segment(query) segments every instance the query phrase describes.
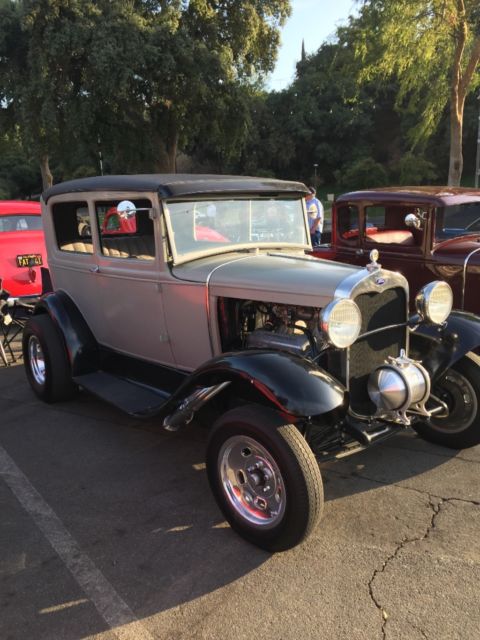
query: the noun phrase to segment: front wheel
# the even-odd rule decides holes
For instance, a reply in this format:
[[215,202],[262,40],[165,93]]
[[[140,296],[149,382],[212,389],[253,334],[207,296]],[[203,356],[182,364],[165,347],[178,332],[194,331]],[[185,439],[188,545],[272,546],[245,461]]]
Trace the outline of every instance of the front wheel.
[[427,421],[416,423],[414,427],[421,437],[437,444],[456,449],[466,448],[480,444],[480,358],[472,353],[468,353],[451,367],[435,384],[433,393],[447,404],[450,414],[444,418],[437,418],[433,417]]
[[279,413],[264,407],[252,405],[234,409],[221,416],[213,427],[207,447],[207,472],[211,488],[221,510],[234,530],[252,543],[268,551],[283,551],[298,544],[309,535],[319,521],[323,508],[323,488],[320,471],[316,460],[308,444],[294,425],[286,423]]

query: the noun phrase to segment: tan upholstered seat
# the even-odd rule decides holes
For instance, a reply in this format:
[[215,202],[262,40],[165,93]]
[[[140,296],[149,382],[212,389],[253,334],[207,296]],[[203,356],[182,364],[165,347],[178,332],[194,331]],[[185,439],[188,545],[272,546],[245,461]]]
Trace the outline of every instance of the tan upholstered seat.
[[102,238],[102,250],[103,254],[109,257],[132,258],[147,260],[153,260],[155,256],[154,238],[151,236],[131,236],[129,237],[124,236],[120,237],[109,237]]
[[[154,260],[155,254],[155,245],[153,236],[135,236],[127,237],[124,236],[120,237],[108,237],[102,238],[102,249],[103,255],[110,257],[131,258],[146,260]],[[60,248],[64,251],[93,254],[93,246],[91,240],[76,240],[74,241],[62,244]]]
[[384,230],[369,234],[368,234],[366,238],[368,242],[390,244],[388,243],[400,244],[406,246],[413,246],[416,244],[412,232],[409,230]]
[[61,250],[66,251],[93,254],[93,246],[91,240],[76,240],[71,242],[61,244],[60,247]]

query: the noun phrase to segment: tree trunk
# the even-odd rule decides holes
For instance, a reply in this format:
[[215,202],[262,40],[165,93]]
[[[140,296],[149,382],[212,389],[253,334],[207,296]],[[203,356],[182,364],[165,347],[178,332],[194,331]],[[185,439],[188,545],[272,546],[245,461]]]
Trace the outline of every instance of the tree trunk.
[[40,165],[42,180],[42,184],[43,190],[45,190],[52,186],[53,182],[53,177],[50,171],[49,164],[49,158],[48,154],[43,154],[40,159]]
[[172,173],[176,173],[176,164],[178,144],[178,134],[176,128],[171,128],[167,142],[167,148],[169,167],[169,171]]
[[450,122],[450,154],[448,184],[450,186],[459,186],[461,180],[463,168],[463,156],[462,145],[463,123],[464,100],[459,103],[458,94],[457,99],[451,103]]
[[462,71],[462,61],[464,56],[469,28],[464,0],[457,0],[457,8],[459,23],[455,33],[456,40],[450,92],[450,156],[448,185],[459,187],[463,169],[463,162],[462,143],[464,107],[467,93],[480,60],[480,36],[477,31],[467,62]]

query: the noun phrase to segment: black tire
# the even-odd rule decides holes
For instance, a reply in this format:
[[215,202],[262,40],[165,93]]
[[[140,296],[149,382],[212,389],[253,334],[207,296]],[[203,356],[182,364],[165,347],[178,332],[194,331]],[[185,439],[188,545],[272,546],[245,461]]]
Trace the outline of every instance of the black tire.
[[[230,410],[218,419],[212,429],[207,446],[207,472],[212,491],[222,512],[234,530],[250,542],[267,551],[282,551],[294,547],[309,535],[318,523],[323,509],[323,486],[318,464],[308,444],[295,426],[287,423],[277,411],[261,406],[250,405]],[[233,459],[240,462],[239,469],[232,470],[229,465]],[[224,482],[228,471],[234,483]],[[259,463],[263,468],[257,470]]]
[[52,403],[69,399],[75,394],[77,388],[71,377],[71,369],[63,339],[53,322],[48,315],[43,314],[31,317],[24,328],[22,344],[24,361],[27,378],[35,394],[45,402]]
[[472,353],[468,353],[451,367],[434,385],[433,394],[448,404],[450,415],[445,418],[432,418],[427,421],[416,423],[412,425],[421,437],[433,443],[456,449],[461,449],[470,447],[480,444],[480,358]]

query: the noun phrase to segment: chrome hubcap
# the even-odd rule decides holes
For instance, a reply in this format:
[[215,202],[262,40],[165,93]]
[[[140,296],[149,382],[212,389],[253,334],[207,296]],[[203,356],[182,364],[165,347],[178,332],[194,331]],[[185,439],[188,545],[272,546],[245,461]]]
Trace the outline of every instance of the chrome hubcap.
[[30,335],[28,343],[28,357],[31,371],[35,381],[40,385],[45,385],[45,360],[42,348],[39,339],[34,335]]
[[286,502],[285,485],[277,464],[271,455],[262,445],[252,438],[243,435],[230,437],[223,445],[218,456],[220,476],[224,492],[230,504],[236,513],[251,524],[267,529],[276,525],[284,515]]

